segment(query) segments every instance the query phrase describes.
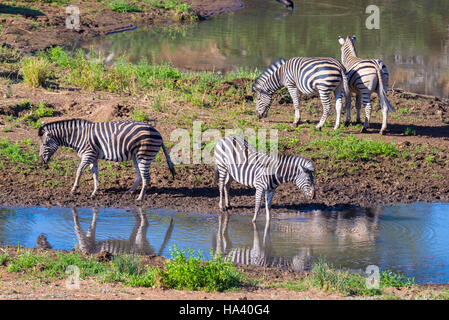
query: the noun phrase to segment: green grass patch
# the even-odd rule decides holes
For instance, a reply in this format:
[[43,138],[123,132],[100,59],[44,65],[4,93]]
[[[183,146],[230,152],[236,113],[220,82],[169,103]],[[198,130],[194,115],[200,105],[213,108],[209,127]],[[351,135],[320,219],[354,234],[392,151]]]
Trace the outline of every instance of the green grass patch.
[[50,74],[50,65],[48,61],[40,57],[25,57],[21,62],[22,65],[20,70],[23,77],[25,83],[32,87],[36,87],[43,86],[47,78]]
[[0,154],[6,157],[10,160],[14,162],[23,163],[29,165],[37,163],[39,159],[38,155],[34,152],[28,151],[23,148],[17,143],[10,143],[7,138],[0,140]]
[[376,156],[396,156],[399,152],[394,143],[389,143],[382,141],[374,141],[369,138],[359,139],[351,134],[345,137],[337,136],[333,138],[327,139],[315,140],[310,142],[311,146],[324,149],[328,155],[338,159],[343,159],[356,160],[354,159],[370,160]]
[[122,0],[108,0],[107,3],[108,8],[114,11],[122,13],[131,12],[142,12],[142,7],[138,6],[136,1]]

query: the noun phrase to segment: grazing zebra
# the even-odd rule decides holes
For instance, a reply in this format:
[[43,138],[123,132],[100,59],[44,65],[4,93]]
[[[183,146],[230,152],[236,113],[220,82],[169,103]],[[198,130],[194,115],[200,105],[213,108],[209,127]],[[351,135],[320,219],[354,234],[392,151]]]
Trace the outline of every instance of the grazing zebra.
[[300,94],[311,94],[318,91],[323,107],[323,113],[320,121],[316,128],[320,130],[326,121],[331,105],[331,101],[330,96],[331,92],[335,92],[337,117],[334,129],[339,128],[341,114],[342,100],[342,90],[345,96],[345,102],[349,101],[349,89],[344,66],[338,60],[331,58],[320,58],[316,57],[312,58],[297,57],[289,60],[279,59],[266,68],[254,83],[252,88],[256,95],[256,112],[259,118],[266,117],[270,106],[272,102],[272,97],[275,91],[285,86],[293,100],[295,111],[295,118],[293,123],[296,127],[300,121]]
[[[384,134],[387,127],[387,121],[388,111],[395,111],[388,99],[386,92],[388,88],[389,76],[387,68],[381,60],[375,59],[364,59],[358,58],[355,47],[356,38],[354,35],[351,39],[348,35],[345,39],[340,36],[338,40],[341,45],[341,56],[342,62],[346,69],[347,73],[350,90],[356,93],[357,122],[360,122],[360,115],[361,103],[363,103],[365,110],[365,120],[361,132],[366,132],[369,125],[372,110],[371,99],[371,94],[373,91],[377,92],[380,102],[383,118],[380,134]],[[346,105],[347,109],[346,116],[346,125],[350,120],[350,101]]]
[[73,194],[79,185],[80,178],[85,168],[89,165],[93,173],[94,187],[91,197],[95,196],[99,185],[98,176],[98,159],[103,159],[111,161],[127,161],[132,160],[137,173],[137,177],[133,185],[126,193],[133,192],[142,180],[142,188],[138,200],[143,200],[146,189],[150,181],[149,167],[159,150],[161,146],[166,157],[167,163],[174,178],[175,173],[174,166],[164,145],[160,133],[149,124],[144,122],[124,121],[97,123],[79,119],[70,119],[44,124],[39,130],[38,134],[41,140],[40,155],[42,163],[47,163],[60,145],[76,150],[82,161],[78,168],[75,181],[71,193]]
[[[315,195],[315,189],[313,181],[314,164],[309,160],[299,156],[289,155],[285,155],[273,157],[263,153],[259,153],[254,147],[250,146],[244,138],[237,136],[231,136],[223,139],[218,142],[214,150],[215,168],[215,181],[218,182],[220,197],[219,207],[222,211],[230,208],[230,202],[229,191],[231,182],[234,180],[239,183],[256,189],[255,210],[253,221],[255,221],[261,206],[262,197],[265,193],[266,213],[266,219],[270,220],[270,212],[272,198],[276,189],[281,183],[293,181],[302,192],[312,200]],[[223,194],[224,192],[225,204],[223,204]]]

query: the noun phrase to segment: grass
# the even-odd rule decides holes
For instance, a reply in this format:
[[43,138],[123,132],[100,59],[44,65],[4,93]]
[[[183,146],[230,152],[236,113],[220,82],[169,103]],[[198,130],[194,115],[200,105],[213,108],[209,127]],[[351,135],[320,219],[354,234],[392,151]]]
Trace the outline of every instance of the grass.
[[25,57],[22,61],[21,73],[23,77],[25,83],[32,87],[36,87],[43,86],[46,80],[50,73],[50,65],[48,61],[40,57]]
[[384,288],[391,287],[397,288],[410,287],[414,285],[414,279],[406,277],[388,270],[380,272],[380,280],[378,289],[367,288],[366,283],[366,277],[360,274],[336,269],[335,266],[321,258],[312,265],[310,273],[305,277],[295,282],[289,281],[274,284],[270,287],[281,287],[296,291],[305,291],[313,288],[329,292],[337,292],[347,296],[380,296],[385,294]]
[[114,11],[122,13],[131,12],[141,12],[142,10],[141,6],[136,5],[136,1],[122,0],[109,0],[107,3],[108,8]]
[[66,271],[69,266],[77,266],[80,271],[80,279],[85,279],[89,277],[95,277],[102,282],[123,282],[126,286],[141,287],[159,287],[188,290],[224,291],[242,286],[243,276],[232,263],[226,261],[219,256],[205,262],[201,252],[196,253],[192,250],[188,250],[189,255],[175,247],[171,250],[172,258],[166,260],[162,268],[157,266],[143,268],[140,263],[140,258],[133,255],[115,255],[110,262],[100,262],[92,257],[86,257],[79,253],[72,252],[66,253],[58,252],[53,255],[47,252],[35,252],[18,247],[18,254],[14,257],[0,255],[0,265],[7,265],[8,272],[29,274],[34,276],[38,279],[45,279],[54,278],[59,279],[67,277]]
[[18,143],[10,143],[7,138],[0,140],[0,155],[7,157],[11,161],[15,163],[21,163],[29,165],[36,164],[39,159],[38,155],[33,152],[24,150]]
[[311,146],[324,149],[328,155],[338,159],[346,159],[353,160],[357,159],[364,160],[370,160],[377,156],[396,156],[399,152],[394,143],[389,143],[382,141],[374,141],[369,138],[358,139],[352,134],[344,137],[337,133],[337,136],[329,139],[323,139],[311,141]]

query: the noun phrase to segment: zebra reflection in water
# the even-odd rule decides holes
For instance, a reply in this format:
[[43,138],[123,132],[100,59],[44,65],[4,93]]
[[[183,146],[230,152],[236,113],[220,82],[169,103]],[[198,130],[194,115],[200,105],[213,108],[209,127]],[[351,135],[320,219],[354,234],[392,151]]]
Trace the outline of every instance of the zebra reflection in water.
[[146,215],[142,212],[142,208],[134,209],[135,224],[128,240],[114,239],[100,241],[96,241],[95,237],[96,233],[96,227],[98,215],[98,209],[93,209],[93,214],[91,222],[87,232],[83,231],[80,225],[77,208],[72,208],[75,231],[79,242],[75,245],[75,249],[90,254],[94,254],[103,251],[113,254],[131,254],[146,255],[161,254],[171,236],[174,225],[173,218],[171,220],[163,241],[157,253],[149,243],[146,236],[149,224]]
[[293,257],[287,257],[277,256],[273,248],[271,240],[270,224],[270,220],[266,220],[264,229],[262,243],[260,240],[257,224],[252,222],[253,228],[253,243],[252,247],[244,247],[232,248],[232,243],[228,231],[229,214],[225,213],[218,216],[218,230],[212,241],[213,252],[214,256],[219,254],[230,260],[233,263],[243,265],[249,265],[265,267],[274,267],[291,270],[299,272],[309,269],[311,264],[312,252],[311,248],[303,248],[299,249],[297,254]]

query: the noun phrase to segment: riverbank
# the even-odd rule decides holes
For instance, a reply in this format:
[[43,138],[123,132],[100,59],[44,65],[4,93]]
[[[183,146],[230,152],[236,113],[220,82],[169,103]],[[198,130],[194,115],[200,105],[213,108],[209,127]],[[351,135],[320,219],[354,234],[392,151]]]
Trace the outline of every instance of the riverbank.
[[[219,259],[214,259],[206,264],[179,252],[169,259],[157,256],[110,255],[104,252],[94,255],[48,249],[31,249],[22,247],[2,246],[0,250],[0,281],[2,289],[0,299],[31,299],[86,300],[97,299],[120,300],[124,299],[193,300],[255,300],[318,299],[333,300],[356,299],[448,299],[448,285],[417,285],[411,280],[389,271],[382,272],[380,276],[380,285],[378,289],[366,289],[364,277],[338,270],[322,260],[313,264],[310,271],[297,273],[276,268],[244,266],[236,267]],[[67,280],[70,275],[65,272],[69,266],[78,266],[79,282],[74,280],[67,284]],[[206,278],[210,268],[221,271],[221,277]],[[209,290],[188,288],[191,285],[202,284],[209,286]],[[188,279],[193,277],[197,280],[191,284]],[[189,264],[189,269],[183,269],[183,264]]]
[[[41,123],[66,118],[81,118],[94,121],[129,119],[149,121],[160,131],[169,149],[175,147],[179,137],[173,134],[181,130],[191,138],[194,127],[200,125],[203,138],[209,128],[223,135],[227,129],[250,129],[256,133],[263,129],[277,129],[279,152],[307,156],[315,162],[316,199],[308,202],[292,184],[280,185],[273,199],[273,212],[295,212],[309,208],[324,209],[329,207],[372,206],[416,202],[449,202],[449,104],[447,100],[394,90],[387,95],[397,111],[389,116],[389,130],[386,136],[378,135],[382,116],[375,96],[372,123],[368,133],[360,133],[361,124],[352,124],[337,131],[332,130],[335,114],[331,115],[322,131],[316,131],[315,126],[321,116],[321,106],[318,97],[305,98],[302,109],[302,124],[297,128],[292,127],[293,111],[290,97],[285,89],[276,95],[268,117],[262,121],[256,118],[251,86],[258,70],[240,71],[223,76],[211,72],[193,73],[183,72],[165,65],[151,65],[143,63],[136,66],[124,61],[115,66],[105,67],[98,58],[90,60],[82,55],[74,56],[56,48],[27,63],[39,61],[48,67],[47,75],[37,89],[26,83],[28,79],[21,67],[25,60],[13,50],[6,51],[1,67],[0,101],[0,188],[0,203],[5,206],[73,206],[127,207],[136,205],[134,195],[123,195],[135,179],[135,171],[131,164],[100,161],[100,188],[97,197],[91,200],[92,180],[90,173],[84,173],[78,195],[72,196],[69,192],[79,161],[75,153],[63,148],[58,151],[47,166],[40,164],[37,157],[39,145],[37,130]],[[218,213],[218,189],[215,184],[212,164],[182,164],[176,166],[176,178],[172,179],[161,152],[151,166],[152,184],[142,205],[186,210],[190,212]],[[233,183],[231,191],[232,213],[252,213],[255,191]],[[212,151],[213,144],[204,138],[200,142],[205,156],[207,150]]]
[[[174,1],[153,0],[139,1],[95,0],[81,1],[56,0],[52,1],[3,1],[0,5],[0,43],[16,49],[23,54],[33,54],[40,50],[59,45],[65,45],[71,42],[85,39],[138,28],[147,28],[172,24],[181,22],[186,23],[206,18],[213,15],[237,9],[242,7],[242,2],[237,0],[214,1],[204,0]],[[69,16],[65,9],[70,5],[75,6],[79,9],[79,28],[73,27],[76,23],[76,19],[69,21],[68,26],[66,21]],[[71,11],[71,15],[76,15],[77,11]]]

